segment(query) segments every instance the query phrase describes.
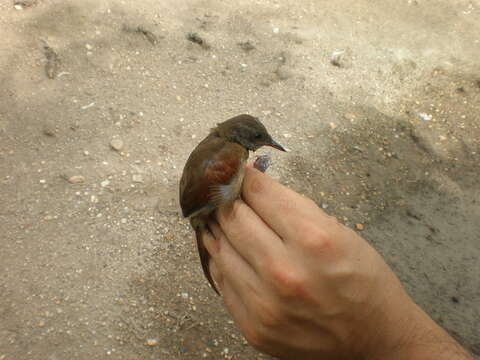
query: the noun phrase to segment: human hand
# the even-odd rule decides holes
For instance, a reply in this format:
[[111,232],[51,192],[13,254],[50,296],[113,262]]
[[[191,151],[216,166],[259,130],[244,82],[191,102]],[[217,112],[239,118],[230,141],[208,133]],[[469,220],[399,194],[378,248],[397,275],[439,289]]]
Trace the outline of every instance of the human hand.
[[247,168],[243,187],[242,200],[236,201],[231,209],[220,209],[216,221],[208,224],[212,232],[204,235],[205,244],[212,257],[210,267],[228,309],[249,343],[263,352],[285,359],[408,359],[412,354],[412,345],[426,329],[432,334],[446,335],[413,302],[404,291],[397,278],[376,251],[359,236],[319,209],[313,201],[294,192],[254,169]]

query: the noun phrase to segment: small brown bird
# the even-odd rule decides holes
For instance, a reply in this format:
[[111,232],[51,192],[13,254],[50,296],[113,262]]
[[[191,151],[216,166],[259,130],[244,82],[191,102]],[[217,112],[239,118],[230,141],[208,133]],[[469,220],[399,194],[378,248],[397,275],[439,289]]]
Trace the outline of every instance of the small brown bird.
[[190,155],[185,165],[180,183],[180,203],[184,217],[189,217],[191,224],[195,231],[198,250],[204,274],[212,287],[218,293],[209,270],[209,255],[203,243],[202,232],[207,230],[207,223],[211,214],[219,207],[231,205],[240,195],[247,160],[249,156],[249,151],[255,151],[263,146],[270,146],[283,151],[287,150],[274,140],[260,121],[252,116],[246,114],[237,116],[217,125],[204,140],[203,139]]

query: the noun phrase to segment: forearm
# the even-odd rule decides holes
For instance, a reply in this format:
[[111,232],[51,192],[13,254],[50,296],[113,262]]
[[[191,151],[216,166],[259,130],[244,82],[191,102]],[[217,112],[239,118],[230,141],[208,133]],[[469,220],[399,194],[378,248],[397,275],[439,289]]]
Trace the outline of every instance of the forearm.
[[472,356],[468,354],[464,348],[444,330],[438,325],[422,310],[415,305],[417,314],[416,321],[412,322],[407,334],[404,337],[404,341],[399,344],[367,358],[367,360],[428,360],[473,360]]
[[474,360],[454,339],[445,334],[445,336],[437,337],[434,339],[428,340],[423,343],[412,344],[382,359],[397,360],[410,360],[414,359],[429,360]]

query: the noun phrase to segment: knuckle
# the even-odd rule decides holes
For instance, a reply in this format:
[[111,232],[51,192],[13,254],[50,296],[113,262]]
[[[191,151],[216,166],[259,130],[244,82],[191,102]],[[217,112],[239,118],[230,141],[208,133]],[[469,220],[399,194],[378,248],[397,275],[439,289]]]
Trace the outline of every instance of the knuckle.
[[259,194],[263,192],[264,192],[265,188],[264,184],[263,184],[261,179],[257,176],[252,176],[254,177],[246,177],[243,186],[243,190],[247,193],[249,193],[253,195],[255,194]]
[[258,320],[261,325],[265,328],[270,329],[278,327],[281,323],[281,317],[280,313],[277,308],[278,307],[271,302],[270,303],[261,301],[263,302],[257,302]]
[[260,349],[264,348],[267,344],[267,340],[264,334],[260,331],[260,327],[258,326],[249,326],[245,328],[244,327],[243,332],[244,336],[248,343],[255,348]]
[[331,237],[326,229],[329,226],[322,227],[310,221],[307,221],[300,225],[300,233],[304,235],[301,241],[303,246],[315,254],[319,254],[331,249],[333,245],[333,241]]
[[284,264],[279,264],[273,266],[271,270],[271,274],[273,285],[277,293],[283,298],[295,298],[302,297],[306,292],[306,290],[304,278],[298,270],[291,266]]

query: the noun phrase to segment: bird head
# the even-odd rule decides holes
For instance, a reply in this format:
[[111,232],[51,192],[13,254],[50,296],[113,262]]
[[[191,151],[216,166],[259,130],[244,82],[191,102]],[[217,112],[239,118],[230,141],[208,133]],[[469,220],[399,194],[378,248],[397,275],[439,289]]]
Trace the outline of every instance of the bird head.
[[282,151],[288,151],[284,147],[274,140],[272,138],[263,124],[256,118],[249,115],[243,114],[230,119],[224,122],[217,124],[217,126],[214,130],[222,137],[239,144],[251,151],[255,151],[263,146],[269,146]]

